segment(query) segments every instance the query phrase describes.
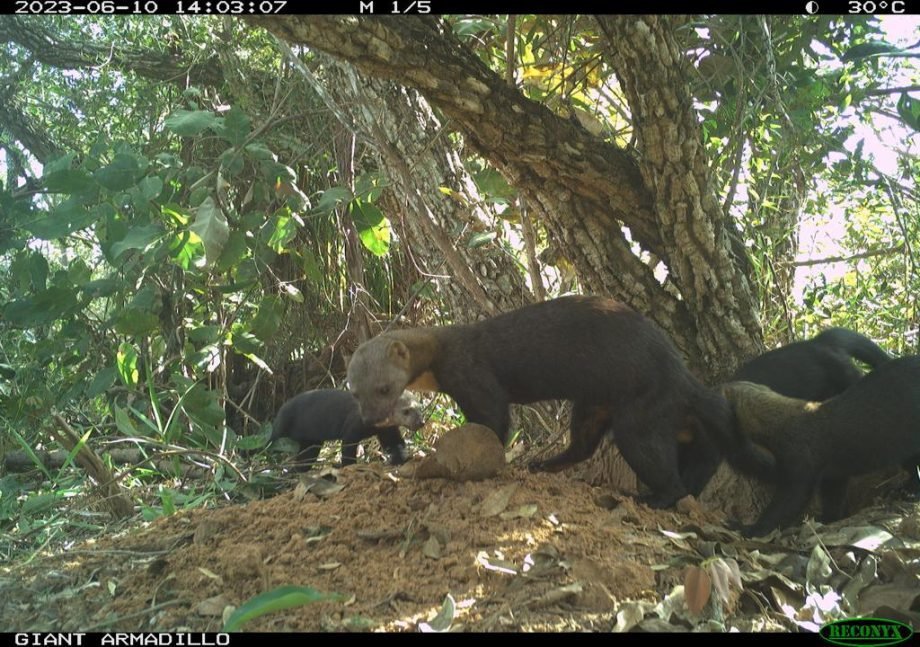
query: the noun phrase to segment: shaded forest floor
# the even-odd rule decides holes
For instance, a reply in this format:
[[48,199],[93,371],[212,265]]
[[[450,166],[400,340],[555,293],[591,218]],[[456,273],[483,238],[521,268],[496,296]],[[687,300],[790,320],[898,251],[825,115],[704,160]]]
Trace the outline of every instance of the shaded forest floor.
[[746,631],[816,629],[823,622],[850,615],[885,615],[920,626],[920,505],[901,500],[867,508],[838,524],[825,526],[809,521],[767,541],[748,541],[725,529],[723,514],[688,497],[672,510],[654,510],[563,474],[532,474],[522,467],[510,465],[496,478],[471,483],[403,478],[380,462],[311,475],[284,494],[242,505],[180,513],[22,563],[0,566],[0,616],[4,630],[220,630],[227,611],[255,595],[283,585],[301,585],[344,595],[343,601],[315,603],[262,616],[244,626],[249,631],[415,631],[429,627],[479,631],[741,630]]

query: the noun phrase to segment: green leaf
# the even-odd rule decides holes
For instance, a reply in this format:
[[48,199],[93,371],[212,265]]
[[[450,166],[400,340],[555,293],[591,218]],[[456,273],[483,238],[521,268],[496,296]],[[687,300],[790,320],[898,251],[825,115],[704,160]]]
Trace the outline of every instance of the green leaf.
[[874,41],[858,44],[848,49],[841,57],[841,61],[852,61],[877,55],[901,52],[900,48],[883,41]]
[[141,180],[138,185],[142,197],[146,200],[153,200],[159,196],[163,189],[164,184],[162,179],[157,176],[149,176]]
[[333,187],[324,191],[315,210],[328,213],[333,211],[340,202],[345,201],[351,198],[351,191],[345,187]]
[[165,120],[165,126],[178,135],[188,137],[196,135],[209,128],[213,128],[221,124],[221,120],[215,113],[208,111],[195,111],[177,110]]
[[251,328],[253,334],[259,339],[265,342],[269,342],[278,330],[280,326],[284,309],[281,299],[275,295],[271,294],[264,297],[259,307],[258,312],[253,320]]
[[46,325],[68,314],[79,306],[74,291],[61,287],[53,286],[48,289],[37,292],[34,296],[10,301],[3,309],[3,318],[12,325],[24,328],[31,328]]
[[276,253],[280,253],[285,250],[287,244],[296,237],[297,227],[297,223],[290,215],[280,211],[274,219],[274,228],[268,244]]
[[104,278],[87,282],[80,287],[85,297],[94,298],[109,296],[115,293],[122,283],[112,278]]
[[901,96],[897,104],[897,111],[903,122],[916,131],[920,131],[920,101],[913,99],[909,94],[905,92]]
[[119,256],[127,250],[136,249],[143,251],[150,245],[160,239],[164,232],[161,226],[155,224],[151,224],[141,227],[136,227],[129,230],[123,239],[113,244],[110,249],[113,259],[118,259]]
[[114,383],[118,376],[118,370],[114,367],[107,367],[96,374],[86,391],[86,397],[93,398],[107,391]]
[[252,597],[237,608],[228,619],[223,628],[225,632],[237,631],[246,623],[253,619],[272,612],[297,607],[316,602],[333,601],[341,601],[345,599],[343,595],[336,593],[325,593],[309,587],[286,585]]
[[255,142],[245,146],[243,150],[254,159],[260,161],[277,161],[277,156],[264,144],[260,142]]
[[219,272],[224,272],[238,265],[245,256],[248,250],[245,234],[239,231],[232,231],[229,236],[221,252],[214,269]]
[[192,343],[200,345],[213,344],[217,342],[220,338],[221,328],[215,325],[204,325],[193,329],[188,332],[188,338]]
[[95,171],[94,177],[103,187],[111,191],[120,191],[135,185],[141,173],[136,156],[121,153],[116,155],[110,164]]
[[92,187],[95,183],[93,176],[83,169],[66,169],[50,173],[46,173],[42,178],[42,182],[46,190],[50,193],[72,194],[77,193],[81,193]]
[[471,236],[467,244],[468,248],[473,249],[480,247],[494,240],[497,236],[497,232],[480,232]]
[[124,384],[129,387],[137,385],[139,377],[138,362],[138,357],[137,352],[132,345],[124,342],[119,345],[116,357],[116,364],[119,376]]
[[251,122],[249,116],[237,107],[233,107],[224,117],[224,130],[220,136],[235,146],[240,146],[249,134],[251,130]]
[[240,332],[236,331],[231,334],[231,346],[238,352],[242,354],[255,354],[262,350],[262,345],[256,336],[247,332]]
[[201,240],[204,244],[207,262],[210,265],[220,257],[223,248],[229,237],[230,232],[228,223],[223,213],[212,197],[208,197],[197,207],[195,221],[190,228]]
[[364,246],[377,256],[383,256],[388,252],[391,236],[391,227],[389,222],[381,211],[373,204],[357,201],[351,203],[349,210],[358,230],[359,236]]
[[159,329],[159,319],[156,314],[136,308],[126,308],[121,310],[115,315],[114,322],[114,329],[120,334],[132,336],[140,336],[155,332]]

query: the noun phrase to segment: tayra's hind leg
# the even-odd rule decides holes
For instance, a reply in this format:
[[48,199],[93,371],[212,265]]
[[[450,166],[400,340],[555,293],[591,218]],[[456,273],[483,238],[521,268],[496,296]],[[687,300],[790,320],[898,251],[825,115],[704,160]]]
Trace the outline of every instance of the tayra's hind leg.
[[564,451],[546,460],[531,462],[529,466],[531,471],[542,471],[557,472],[583,461],[592,456],[604,435],[608,431],[611,420],[610,411],[606,406],[587,405],[576,401],[573,405],[571,420],[569,445]]

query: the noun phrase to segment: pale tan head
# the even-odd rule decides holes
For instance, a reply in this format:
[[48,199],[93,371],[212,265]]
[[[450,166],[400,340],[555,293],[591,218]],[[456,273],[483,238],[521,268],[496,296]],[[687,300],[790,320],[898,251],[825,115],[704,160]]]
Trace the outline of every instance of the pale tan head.
[[347,369],[347,378],[349,390],[358,402],[360,414],[365,423],[379,425],[392,417],[399,400],[410,380],[410,353],[408,347],[400,341],[381,335],[362,344],[353,355]]
[[763,385],[745,381],[737,381],[722,385],[721,389],[723,394],[732,406],[737,423],[742,432],[754,436],[782,426],[791,420],[814,411],[820,404],[784,396]]
[[399,426],[414,431],[422,427],[425,422],[421,407],[415,398],[410,392],[406,391],[401,394],[391,415],[390,419],[377,426]]

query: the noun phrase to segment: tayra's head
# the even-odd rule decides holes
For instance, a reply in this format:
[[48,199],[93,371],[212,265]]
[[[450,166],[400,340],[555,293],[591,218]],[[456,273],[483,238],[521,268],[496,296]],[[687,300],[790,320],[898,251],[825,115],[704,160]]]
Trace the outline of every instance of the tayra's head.
[[742,432],[752,435],[766,432],[804,414],[816,411],[820,404],[784,396],[763,385],[745,381],[737,381],[722,385],[721,391],[731,405],[737,422]]
[[422,427],[425,423],[420,405],[411,393],[407,391],[401,394],[389,419],[377,426],[400,426],[408,429],[414,431]]
[[379,425],[385,422],[393,416],[399,400],[410,380],[410,355],[408,347],[400,341],[381,335],[361,344],[352,357],[347,370],[347,378],[350,391],[357,401],[362,419],[366,424]]

